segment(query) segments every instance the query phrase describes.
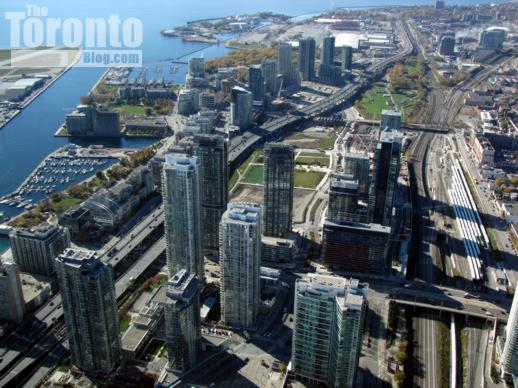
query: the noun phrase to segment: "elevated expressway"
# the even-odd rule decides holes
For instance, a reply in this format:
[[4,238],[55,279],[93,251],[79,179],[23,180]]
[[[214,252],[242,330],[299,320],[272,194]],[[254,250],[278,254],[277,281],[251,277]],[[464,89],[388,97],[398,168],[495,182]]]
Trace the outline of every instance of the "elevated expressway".
[[[0,342],[0,386],[18,385],[32,368],[45,357],[49,356],[49,352],[63,354],[64,330],[62,319],[63,314],[61,296],[58,292],[30,318]],[[131,286],[138,277],[157,259],[165,253],[165,238],[162,231],[164,219],[163,208],[159,206],[125,235],[121,238],[115,238],[101,257],[102,261],[113,266],[115,274],[121,274],[117,278],[115,285],[117,298],[121,297]],[[152,243],[148,249],[142,247],[147,243]]]

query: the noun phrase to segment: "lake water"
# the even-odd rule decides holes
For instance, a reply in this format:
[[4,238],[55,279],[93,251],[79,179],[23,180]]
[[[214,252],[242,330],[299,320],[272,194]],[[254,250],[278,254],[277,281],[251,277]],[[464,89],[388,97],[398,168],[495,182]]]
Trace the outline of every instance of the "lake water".
[[[434,4],[434,1],[422,0],[335,0],[328,1],[314,0],[268,0],[254,1],[232,0],[148,0],[144,1],[128,0],[87,0],[64,1],[60,0],[44,0],[33,3],[48,8],[48,16],[55,18],[73,17],[83,21],[87,18],[107,18],[112,14],[117,14],[123,19],[133,17],[138,18],[143,22],[144,31],[142,48],[144,65],[152,70],[167,60],[186,56],[195,51],[206,58],[211,58],[225,55],[228,51],[223,44],[209,46],[201,43],[185,42],[178,38],[165,37],[160,34],[162,30],[183,24],[190,20],[236,15],[262,11],[270,11],[295,16],[308,15],[338,7],[362,7],[392,5],[415,5]],[[15,190],[45,156],[65,144],[69,140],[53,137],[54,133],[63,122],[65,116],[79,103],[80,97],[88,92],[105,70],[98,68],[73,68],[63,76],[41,95],[19,115],[0,131],[0,196]],[[25,11],[26,1],[10,0],[0,2],[0,47],[6,48],[10,47],[10,24],[5,18],[5,12]],[[150,140],[140,139],[131,139],[118,142],[110,146],[141,147],[149,144]],[[183,65],[173,77],[176,83],[182,83],[185,78],[186,69]],[[458,0],[447,4],[475,4],[481,1]],[[0,237],[0,254],[5,243]]]

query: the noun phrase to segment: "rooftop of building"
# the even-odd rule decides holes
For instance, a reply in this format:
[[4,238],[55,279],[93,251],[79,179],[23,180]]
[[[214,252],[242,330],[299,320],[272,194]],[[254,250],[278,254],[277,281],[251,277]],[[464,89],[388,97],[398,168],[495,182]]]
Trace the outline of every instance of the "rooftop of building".
[[383,109],[381,113],[382,116],[390,116],[401,117],[401,112],[398,110]]
[[260,276],[266,278],[274,279],[277,280],[280,276],[280,270],[262,266],[260,268]]
[[97,263],[101,264],[100,260],[98,259],[95,251],[90,251],[68,248],[55,259],[59,261],[70,267],[80,268],[90,266]]
[[35,239],[44,239],[53,233],[57,231],[63,230],[63,228],[55,224],[43,223],[39,225],[31,228],[17,228],[13,229],[12,233],[18,237],[25,237]]
[[53,278],[40,275],[25,273],[21,272],[20,275],[20,281],[21,281],[24,299],[26,303],[29,303],[40,296],[43,293],[47,293],[50,297],[53,282],[56,282]]
[[328,294],[333,297],[335,297],[343,309],[353,309],[357,310],[362,308],[362,306],[366,300],[368,287],[368,284],[362,284],[356,279],[347,279],[342,277],[336,276],[317,274],[309,274],[305,277],[297,280],[296,289],[298,293],[307,292]]
[[291,247],[296,243],[299,236],[295,233],[286,233],[283,237],[279,237],[263,236],[261,238],[262,243],[267,245],[284,246]]
[[379,225],[381,224],[370,223],[348,222],[339,222],[326,219],[324,223],[324,228],[338,228],[346,230],[366,231],[370,231],[379,233],[383,233],[389,235],[391,230],[391,228],[387,226]]
[[189,170],[193,170],[197,168],[198,161],[196,157],[187,154],[181,153],[169,153],[165,155],[165,161],[164,168],[168,169]]
[[259,205],[251,203],[229,203],[227,207],[227,211],[223,214],[223,220],[229,220],[245,222],[249,223],[256,222],[260,219],[261,215],[261,208]]
[[173,301],[186,301],[193,297],[197,292],[199,287],[199,283],[197,278],[195,274],[190,274],[187,270],[183,269],[176,274],[172,277],[169,280],[166,292],[167,298]]
[[390,130],[392,131],[380,131],[379,138],[380,143],[393,143],[391,142],[401,143],[403,138],[403,133],[400,131],[394,130]]
[[352,190],[357,190],[359,185],[359,184],[358,180],[356,180],[348,179],[348,176],[339,176],[335,175],[331,178],[330,187],[332,188],[336,188]]

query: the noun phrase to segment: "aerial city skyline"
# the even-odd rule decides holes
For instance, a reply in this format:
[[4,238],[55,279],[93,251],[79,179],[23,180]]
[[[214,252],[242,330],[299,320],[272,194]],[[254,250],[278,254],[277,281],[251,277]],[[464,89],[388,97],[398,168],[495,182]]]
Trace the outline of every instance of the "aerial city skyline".
[[[157,14],[152,23],[138,6],[95,19],[82,13],[59,20],[58,39],[35,28],[57,22],[50,6],[26,6],[20,14],[21,29],[0,52],[0,152],[10,153],[0,180],[6,188],[0,202],[0,387],[44,386],[357,387],[420,387],[473,386],[518,387],[518,163],[518,4],[469,5],[436,0],[433,4],[342,8],[338,3],[311,14],[303,4],[294,12],[264,10],[234,11],[234,5],[214,2],[208,9],[193,9],[171,20]],[[24,129],[50,126],[49,133],[28,136]],[[67,36],[66,24],[74,24],[84,35]],[[17,125],[26,138],[23,150],[15,137]],[[15,22],[12,8],[0,30]]]

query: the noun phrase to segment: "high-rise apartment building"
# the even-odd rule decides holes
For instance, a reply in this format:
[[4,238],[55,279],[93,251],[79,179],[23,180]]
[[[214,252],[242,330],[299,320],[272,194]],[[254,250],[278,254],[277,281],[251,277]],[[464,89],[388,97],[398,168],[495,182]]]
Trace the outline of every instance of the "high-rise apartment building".
[[231,93],[231,104],[230,108],[231,124],[236,126],[242,129],[246,129],[250,127],[252,119],[252,93],[240,87],[233,87]]
[[10,262],[2,262],[0,256],[0,320],[16,323],[22,322],[26,309],[20,277],[20,272],[17,264]]
[[201,78],[205,77],[205,62],[203,57],[193,57],[188,60],[188,74],[193,77],[197,77]]
[[438,41],[438,51],[440,55],[449,56],[453,56],[455,53],[455,33],[453,32],[448,32],[441,34]]
[[204,278],[203,265],[203,245],[202,200],[202,195],[200,187],[200,159],[183,154],[167,154],[165,158],[162,187],[165,218],[165,233],[167,245],[167,259],[170,276],[177,274],[180,270],[184,269],[196,275],[201,282]]
[[323,263],[331,268],[347,270],[352,272],[384,274],[387,266],[387,251],[390,234],[390,228],[376,224],[372,224],[349,222],[335,222],[331,220],[326,220],[323,226],[322,251]]
[[121,343],[113,273],[111,265],[105,265],[96,256],[95,252],[68,249],[56,258],[56,270],[62,298],[64,317],[70,348],[72,362],[81,369],[93,374],[106,374],[113,370],[119,362],[121,357]]
[[54,274],[54,261],[57,256],[70,246],[70,235],[68,229],[57,225],[43,224],[37,227],[28,229],[15,229],[9,234],[14,262],[19,266],[21,271],[39,275],[50,276]]
[[369,200],[369,222],[387,226],[391,225],[397,182],[399,174],[402,137],[400,132],[396,131],[382,131],[380,134],[380,139],[377,145],[374,156],[374,170],[370,187]]
[[278,61],[277,63],[278,73],[285,77],[289,77],[291,72],[293,71],[292,56],[292,46],[288,43],[280,43],[278,49]]
[[344,174],[352,176],[353,179],[358,181],[359,189],[358,187],[360,196],[368,196],[369,191],[370,173],[370,162],[368,154],[348,153],[344,155]]
[[302,80],[307,81],[315,79],[315,58],[316,44],[313,38],[300,39],[299,41],[298,62],[299,70]]
[[479,43],[481,47],[485,49],[496,50],[501,50],[506,37],[506,29],[499,27],[490,27],[482,32],[480,36],[480,41]]
[[200,320],[199,281],[195,275],[185,270],[181,270],[169,279],[164,304],[164,311],[166,330],[166,341],[168,353],[168,368],[176,372],[184,372],[190,369],[196,364],[201,348],[201,331]]
[[222,215],[226,210],[228,199],[228,146],[226,141],[222,136],[216,135],[198,135],[194,137],[194,155],[198,158],[200,165],[200,187],[201,193],[204,248],[206,253],[218,253],[219,247],[219,225]]
[[399,130],[401,126],[402,116],[400,111],[396,110],[391,110],[385,109],[381,113],[380,131],[386,131]]
[[221,284],[220,296],[221,302],[221,320],[235,327],[252,328],[255,324],[260,301],[261,230],[261,209],[258,205],[243,203],[228,203],[228,209],[223,215],[220,227],[220,250]]
[[264,189],[263,194],[264,198],[263,205],[264,209],[263,218],[263,234],[266,236],[277,237],[281,237],[287,232],[291,231],[292,225],[293,194],[294,186],[294,150],[292,146],[280,143],[267,143],[264,148]]
[[293,331],[292,362],[293,370],[297,378],[304,382],[316,385],[322,384],[337,388],[347,388],[355,386],[355,377],[361,351],[362,329],[367,307],[367,287],[354,279],[347,280],[343,278],[310,274],[305,278],[297,280],[295,287],[294,327]]
[[350,179],[350,176],[338,174],[333,174],[330,181],[329,194],[329,200],[327,216],[327,219],[339,222],[367,222],[367,210],[366,206],[360,206],[359,201],[359,185],[357,180]]
[[505,330],[505,343],[501,362],[503,373],[518,376],[518,294],[515,294],[508,321]]
[[270,94],[273,97],[275,97],[277,90],[277,61],[269,59],[263,59],[261,63],[261,69],[265,84],[265,92]]
[[262,72],[261,68],[258,66],[249,66],[248,70],[249,76],[249,88],[252,94],[252,104],[261,106],[264,104],[265,90],[265,83]]
[[352,68],[353,55],[353,51],[351,46],[342,46],[342,70],[351,70]]
[[331,36],[329,36],[324,38],[323,42],[321,58],[321,64],[328,65],[334,65],[335,47],[335,37]]

